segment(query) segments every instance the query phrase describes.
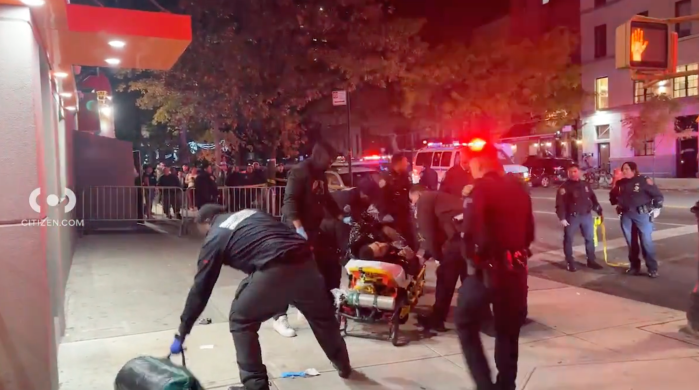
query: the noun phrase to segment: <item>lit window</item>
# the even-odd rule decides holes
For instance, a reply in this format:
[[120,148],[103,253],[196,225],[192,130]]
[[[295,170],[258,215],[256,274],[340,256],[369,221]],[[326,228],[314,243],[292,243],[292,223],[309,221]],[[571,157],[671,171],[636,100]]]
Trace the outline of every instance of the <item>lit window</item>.
[[648,140],[644,142],[641,146],[635,149],[634,150],[634,155],[637,156],[654,156],[655,154],[655,143],[654,139],[652,140]]
[[603,110],[608,108],[609,106],[608,77],[605,77],[596,79],[595,90],[595,108],[598,110]]
[[608,125],[600,125],[596,126],[596,131],[598,141],[599,140],[609,140],[610,138],[610,125],[606,124]]
[[[687,76],[677,77],[673,79],[673,98],[679,98],[699,95],[699,76],[695,74]],[[699,64],[694,64],[682,65],[677,67],[677,73],[682,72],[695,71],[699,70]]]
[[634,81],[634,103],[636,104],[646,102],[652,94],[649,89],[645,88],[643,81]]

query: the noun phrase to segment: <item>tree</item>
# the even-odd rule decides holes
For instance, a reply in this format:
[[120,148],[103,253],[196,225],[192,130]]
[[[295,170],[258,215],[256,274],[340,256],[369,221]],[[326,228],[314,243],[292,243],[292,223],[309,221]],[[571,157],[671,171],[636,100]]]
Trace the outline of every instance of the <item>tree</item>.
[[540,129],[559,128],[563,125],[571,123],[580,115],[586,96],[581,84],[579,67],[573,64],[572,55],[576,47],[576,38],[565,29],[556,29],[533,42],[525,40],[519,42],[497,41],[479,41],[469,46],[454,44],[439,47],[425,59],[412,74],[410,82],[404,84],[404,102],[402,110],[407,116],[428,118],[437,122],[451,120],[482,132],[485,127],[493,138],[500,136],[515,123],[536,123]]
[[365,84],[383,86],[402,77],[424,52],[424,46],[417,37],[422,21],[401,19],[391,16],[392,8],[380,0],[236,0],[190,0],[182,2],[181,10],[193,17],[193,38],[191,46],[171,71],[153,74],[130,83],[129,88],[143,92],[142,106],[157,108],[156,120],[178,125],[181,121],[198,119],[210,123],[215,130],[225,128],[244,145],[264,146],[266,153],[274,159],[277,149],[292,150],[303,138],[304,130],[300,125],[300,112],[312,101],[328,97],[332,91],[338,89],[354,90]]
[[648,96],[646,102],[641,104],[637,115],[629,115],[622,119],[623,126],[627,128],[627,146],[633,150],[642,150],[647,142],[668,134],[674,133],[675,127],[675,118],[681,107],[680,103],[667,95],[666,94]]

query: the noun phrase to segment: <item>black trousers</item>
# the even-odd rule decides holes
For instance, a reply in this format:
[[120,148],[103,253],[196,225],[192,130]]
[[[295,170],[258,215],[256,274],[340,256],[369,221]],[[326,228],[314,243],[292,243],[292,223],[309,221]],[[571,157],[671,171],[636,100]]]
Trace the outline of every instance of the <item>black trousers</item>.
[[313,260],[309,258],[300,262],[271,264],[267,267],[250,275],[241,282],[231,307],[229,323],[235,346],[241,381],[247,390],[269,390],[269,380],[266,368],[262,361],[262,355],[258,337],[258,332],[261,324],[292,303],[306,317],[315,336],[329,360],[339,368],[349,367],[350,362],[345,342],[341,335],[333,306],[325,297],[325,284]]
[[463,284],[467,276],[467,266],[465,261],[462,256],[459,239],[454,239],[444,245],[443,255],[443,259],[438,259],[440,262],[436,272],[437,276],[435,294],[435,302],[433,306],[432,317],[433,321],[443,322],[447,320],[451,304],[459,278]]
[[[342,266],[339,259],[336,246],[334,242],[334,238],[329,237],[329,235],[323,232],[309,232],[309,240],[312,246],[313,254],[316,263],[317,269],[322,277],[324,282],[324,295],[334,306],[334,297],[330,291],[340,286],[342,275]],[[288,307],[285,307],[283,310],[274,315],[274,319],[287,315]]]
[[[467,364],[478,390],[515,390],[518,356],[518,344],[520,329],[526,318],[527,312],[527,273],[524,269],[516,271],[508,271],[492,272],[485,275],[486,283],[474,277],[467,278],[459,291],[457,310],[455,314],[458,335]],[[497,381],[494,385],[491,379],[491,371],[485,356],[479,332],[482,321],[492,302],[493,308],[495,335],[495,362],[498,370]]]

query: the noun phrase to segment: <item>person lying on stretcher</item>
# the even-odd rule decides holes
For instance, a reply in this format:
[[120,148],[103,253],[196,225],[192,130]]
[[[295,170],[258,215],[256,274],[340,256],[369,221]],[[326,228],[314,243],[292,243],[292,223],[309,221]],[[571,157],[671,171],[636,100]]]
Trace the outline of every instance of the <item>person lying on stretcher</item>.
[[420,272],[420,260],[412,250],[407,246],[403,237],[393,228],[379,222],[370,215],[363,215],[357,221],[353,221],[350,236],[347,255],[348,259],[356,259],[368,261],[377,261],[401,265],[407,274],[415,276]]

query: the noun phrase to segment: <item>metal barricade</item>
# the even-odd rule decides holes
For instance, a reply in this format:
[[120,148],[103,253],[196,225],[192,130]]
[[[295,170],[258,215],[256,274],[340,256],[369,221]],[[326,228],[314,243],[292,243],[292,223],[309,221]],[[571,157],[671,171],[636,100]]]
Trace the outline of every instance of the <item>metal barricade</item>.
[[173,221],[171,223],[178,227],[179,235],[183,234],[186,215],[182,215],[187,211],[185,207],[187,201],[183,188],[179,187],[144,186],[92,186],[83,189],[80,194],[80,201],[81,205],[79,219],[83,220],[83,231],[135,228],[137,223]]
[[284,187],[269,187],[262,185],[257,186],[221,187],[218,190],[218,203],[224,205],[230,213],[244,209],[258,209],[276,217],[281,217],[281,208],[283,200],[283,195]]

